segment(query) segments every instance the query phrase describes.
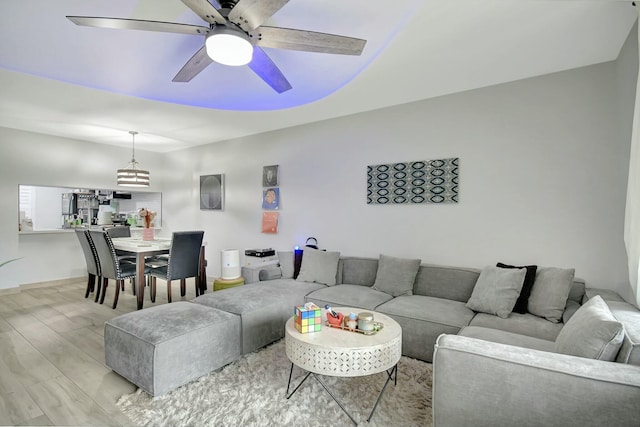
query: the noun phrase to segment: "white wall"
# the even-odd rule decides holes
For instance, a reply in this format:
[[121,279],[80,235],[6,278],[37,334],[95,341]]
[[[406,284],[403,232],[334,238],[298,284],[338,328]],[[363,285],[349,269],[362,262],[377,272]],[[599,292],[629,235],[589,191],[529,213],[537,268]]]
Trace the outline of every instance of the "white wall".
[[[209,275],[220,275],[219,252],[225,248],[263,248],[289,249],[295,245],[303,245],[307,236],[317,236],[321,247],[351,255],[376,257],[381,253],[404,257],[420,257],[423,262],[478,267],[501,262],[575,268],[577,276],[587,279],[589,286],[610,288],[627,292],[626,258],[622,237],[629,141],[619,131],[615,62],[503,85],[274,132],[174,153],[166,159],[176,173],[168,177],[164,190],[165,222],[170,228],[203,228],[208,242]],[[443,158],[460,157],[460,203],[447,205],[386,206],[366,205],[366,165]],[[281,221],[279,235],[260,234],[262,165],[280,164]],[[198,198],[198,176],[223,172],[226,177],[226,208],[224,212],[199,211]]]
[[[3,128],[0,128],[0,192],[2,201],[0,212],[0,264],[6,260],[21,257],[19,261],[0,267],[0,289],[14,287],[23,284],[84,276],[86,271],[83,255],[74,233],[18,235],[18,184],[116,189],[115,169],[125,166],[130,158],[130,150]],[[152,171],[150,191],[160,191],[162,184],[161,175],[154,172],[160,170],[162,155],[137,150],[137,160]]]
[[[576,268],[576,275],[586,279],[589,286],[608,288],[628,294],[628,279],[622,234],[628,162],[631,97],[622,94],[625,88],[633,87],[638,54],[627,48],[622,52],[630,57],[613,62],[463,93],[161,155],[142,153],[138,160],[152,172],[153,191],[163,191],[163,235],[186,229],[204,229],[209,263],[208,276],[220,276],[220,250],[273,247],[280,250],[303,244],[308,236],[317,236],[321,247],[351,255],[376,257],[381,253],[406,257],[418,257],[428,263],[481,267],[498,261]],[[22,255],[24,259],[0,269],[0,287],[84,275],[83,259],[74,236],[17,236],[17,187],[19,183],[102,188],[114,187],[114,172],[128,156],[127,150],[0,128],[0,189],[3,195],[3,208],[0,212],[0,261]],[[380,206],[366,204],[366,165],[454,157],[460,157],[460,203],[454,205]],[[280,164],[281,211],[280,232],[276,235],[260,234],[262,165]],[[199,210],[199,175],[224,173],[226,178],[226,206],[223,212]]]

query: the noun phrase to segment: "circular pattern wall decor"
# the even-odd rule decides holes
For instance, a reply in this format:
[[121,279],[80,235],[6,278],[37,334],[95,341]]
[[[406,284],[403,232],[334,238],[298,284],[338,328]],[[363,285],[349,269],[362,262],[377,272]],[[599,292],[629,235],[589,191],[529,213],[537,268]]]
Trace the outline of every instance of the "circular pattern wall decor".
[[427,204],[458,203],[459,169],[459,158],[449,158],[432,160],[374,165],[367,166],[367,204]]

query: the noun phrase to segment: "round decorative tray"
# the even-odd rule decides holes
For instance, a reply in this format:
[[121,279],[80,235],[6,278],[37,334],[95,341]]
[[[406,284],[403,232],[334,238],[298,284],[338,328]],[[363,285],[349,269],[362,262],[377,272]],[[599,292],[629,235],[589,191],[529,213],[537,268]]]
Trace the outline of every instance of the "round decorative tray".
[[382,322],[378,322],[374,321],[374,330],[368,331],[361,330],[356,328],[350,328],[344,325],[345,324],[338,325],[327,322],[325,322],[325,325],[333,328],[340,329],[346,331],[358,333],[366,335],[373,335],[377,333],[384,328],[384,324]]

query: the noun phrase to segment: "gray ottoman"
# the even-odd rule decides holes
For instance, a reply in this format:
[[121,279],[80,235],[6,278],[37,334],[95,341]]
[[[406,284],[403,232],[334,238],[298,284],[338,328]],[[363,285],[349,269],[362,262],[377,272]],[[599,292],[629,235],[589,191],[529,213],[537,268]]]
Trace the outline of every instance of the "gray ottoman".
[[175,302],[121,315],[106,322],[104,332],[106,365],[114,371],[153,396],[161,395],[234,361],[240,356],[240,331],[241,323],[240,316],[212,308],[187,302]]
[[284,337],[284,327],[287,320],[294,315],[294,306],[304,304],[304,296],[314,290],[326,287],[321,284],[302,282],[297,282],[291,279],[273,280],[245,285],[202,295],[192,301],[197,304],[235,314],[241,317],[241,350],[242,354],[251,353]]

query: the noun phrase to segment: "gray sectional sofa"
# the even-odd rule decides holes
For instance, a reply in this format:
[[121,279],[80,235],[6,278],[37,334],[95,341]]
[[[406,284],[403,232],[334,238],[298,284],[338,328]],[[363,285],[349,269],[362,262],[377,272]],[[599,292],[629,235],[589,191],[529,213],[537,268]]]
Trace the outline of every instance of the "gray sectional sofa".
[[[514,298],[520,298],[525,269],[515,268],[509,273],[491,267],[484,270],[424,264],[419,261],[382,256],[378,258],[341,257],[339,253],[305,249],[299,274],[294,280],[293,252],[279,252],[280,265],[271,265],[245,276],[259,277],[260,281],[199,296],[193,303],[236,315],[240,320],[240,354],[246,354],[282,338],[286,320],[292,316],[294,306],[314,301],[317,305],[348,306],[381,312],[395,319],[403,327],[403,355],[434,363],[433,409],[435,427],[477,425],[497,426],[524,425],[600,425],[604,418],[611,425],[640,425],[640,312],[613,292],[586,288],[583,280],[573,278],[573,270],[539,269],[527,294],[532,312],[512,313]],[[576,352],[575,333],[560,335],[575,314],[571,329],[576,327],[593,304],[611,314],[613,320],[606,325],[618,326],[615,336],[604,338],[605,351],[595,350],[594,359],[564,353]],[[556,341],[559,337],[570,344],[562,347]],[[521,283],[518,289],[512,288],[515,282]],[[607,357],[613,361],[595,359]]]

